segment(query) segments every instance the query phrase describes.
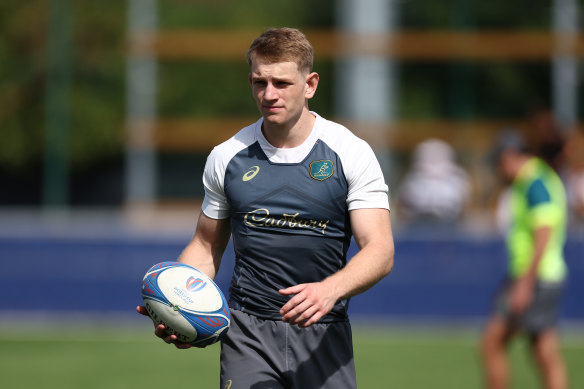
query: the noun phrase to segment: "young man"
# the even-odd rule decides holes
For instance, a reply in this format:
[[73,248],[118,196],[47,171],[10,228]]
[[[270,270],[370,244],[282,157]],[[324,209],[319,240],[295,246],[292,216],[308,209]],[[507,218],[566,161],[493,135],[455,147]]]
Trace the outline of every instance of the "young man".
[[528,335],[531,342],[533,355],[546,389],[567,389],[567,375],[560,349],[557,332],[555,328],[563,283],[567,272],[563,254],[566,219],[566,198],[562,182],[554,170],[542,160],[527,154],[523,140],[517,133],[508,132],[501,137],[498,147],[497,157],[500,171],[504,179],[510,183],[508,210],[511,219],[507,239],[509,266],[508,281],[498,297],[495,311],[486,326],[482,341],[482,353],[487,388],[493,389],[508,388],[510,382],[506,348],[514,335],[521,331]]
[[[316,92],[320,75],[312,71],[313,48],[303,34],[294,28],[268,29],[251,44],[246,56],[251,69],[249,80],[254,98],[262,117],[213,150],[208,158],[203,178],[205,197],[194,237],[179,259],[197,268],[213,278],[217,273],[224,250],[231,234],[233,240],[236,260],[230,291],[231,327],[221,346],[221,388],[356,388],[351,333],[347,312],[349,298],[368,289],[392,270],[394,249],[389,213],[387,188],[378,162],[370,146],[342,126],[309,111],[308,102]],[[156,335],[180,348],[190,347],[165,334],[163,325],[155,328]],[[360,250],[348,263],[346,257],[352,234]],[[145,313],[144,307],[138,307],[139,313]]]

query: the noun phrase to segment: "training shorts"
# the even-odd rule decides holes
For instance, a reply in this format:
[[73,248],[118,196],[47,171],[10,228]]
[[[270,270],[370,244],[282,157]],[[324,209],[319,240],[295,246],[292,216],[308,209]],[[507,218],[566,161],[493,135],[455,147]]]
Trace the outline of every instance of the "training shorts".
[[353,355],[352,336],[350,323],[345,321],[322,324],[318,323],[307,328],[303,328],[280,321],[262,319],[231,308],[231,325],[226,337],[221,344],[221,389],[326,389],[347,389],[356,388],[356,376]]
[[503,284],[496,298],[496,310],[505,317],[509,324],[532,335],[536,335],[547,329],[554,327],[557,323],[564,284],[563,282],[547,282],[537,281],[533,300],[526,310],[520,315],[511,314],[509,307],[509,292],[512,284],[512,280],[508,279]]

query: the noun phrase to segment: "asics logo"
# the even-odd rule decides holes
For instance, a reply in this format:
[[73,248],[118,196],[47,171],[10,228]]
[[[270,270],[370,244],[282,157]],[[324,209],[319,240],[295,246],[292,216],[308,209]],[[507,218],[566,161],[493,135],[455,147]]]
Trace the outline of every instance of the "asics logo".
[[224,389],[230,389],[232,385],[232,380],[228,380],[225,386],[224,385]]
[[258,173],[260,169],[260,167],[258,166],[251,166],[248,171],[243,175],[242,180],[243,181],[245,182],[249,181],[255,177]]

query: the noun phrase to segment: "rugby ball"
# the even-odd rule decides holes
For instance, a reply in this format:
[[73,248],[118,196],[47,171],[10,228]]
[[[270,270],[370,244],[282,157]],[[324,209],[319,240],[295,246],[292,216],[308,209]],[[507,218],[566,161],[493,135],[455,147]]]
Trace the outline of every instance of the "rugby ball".
[[195,268],[179,262],[161,262],[151,267],[144,276],[142,287],[142,297],[146,308],[151,318],[158,324],[164,324],[167,328],[167,333],[177,335],[179,342],[190,343],[195,346],[202,347],[212,344],[222,339],[229,329],[230,323],[230,314],[224,295],[216,284],[207,276]]

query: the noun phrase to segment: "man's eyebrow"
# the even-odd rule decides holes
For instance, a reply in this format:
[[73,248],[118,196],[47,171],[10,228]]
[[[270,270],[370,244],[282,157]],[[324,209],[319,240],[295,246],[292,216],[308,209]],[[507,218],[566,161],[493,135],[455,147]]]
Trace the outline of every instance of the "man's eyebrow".
[[[270,78],[275,82],[293,82],[293,77],[287,76],[271,76]],[[267,77],[262,75],[252,74],[251,77],[252,81],[263,81],[267,79]]]

